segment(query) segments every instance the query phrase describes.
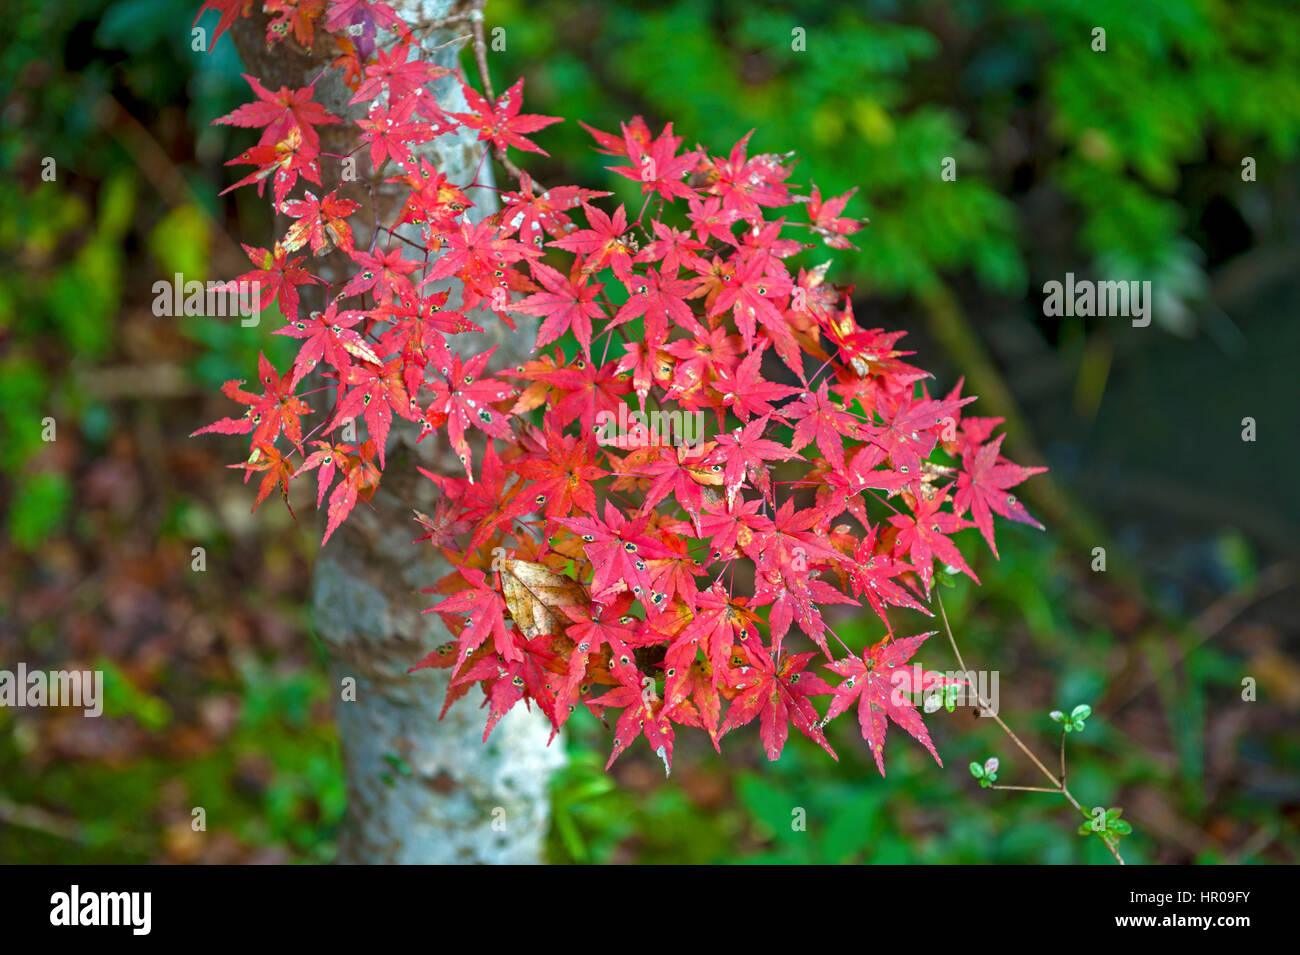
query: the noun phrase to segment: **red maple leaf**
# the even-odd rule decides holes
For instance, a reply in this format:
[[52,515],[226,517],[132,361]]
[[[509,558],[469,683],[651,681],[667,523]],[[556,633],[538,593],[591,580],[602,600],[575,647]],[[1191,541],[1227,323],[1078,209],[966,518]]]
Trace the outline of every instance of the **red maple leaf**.
[[413,299],[416,290],[407,276],[421,267],[420,263],[405,259],[400,248],[395,248],[387,252],[380,250],[372,253],[355,250],[350,253],[353,260],[363,267],[344,287],[340,295],[345,298],[374,288],[376,300],[381,304],[390,304],[396,294]]
[[705,498],[705,488],[721,486],[723,480],[723,465],[711,460],[716,445],[711,441],[692,446],[656,446],[628,455],[631,466],[624,472],[650,478],[650,487],[645,491],[641,509],[641,513],[647,513],[671,494],[674,500],[698,523]]
[[632,388],[631,382],[612,363],[601,365],[579,358],[569,364],[549,371],[539,372],[536,377],[563,395],[552,405],[557,424],[562,427],[577,419],[584,433],[594,434],[597,424],[597,417],[603,412],[613,416],[616,421],[618,408],[623,405],[623,398]]
[[660,262],[664,274],[675,274],[683,265],[691,269],[707,268],[707,264],[695,253],[705,250],[706,244],[696,238],[692,232],[677,229],[658,220],[653,220],[650,224],[655,239],[647,244],[635,258],[635,262]]
[[[458,228],[443,235],[446,246],[442,254],[428,271],[421,285],[455,276],[466,286],[464,308],[472,309],[483,299],[493,295],[494,290],[506,291],[502,276],[506,267],[523,259],[534,260],[541,257],[541,251],[510,239],[501,237],[496,227],[486,220],[475,225],[462,218]],[[506,299],[503,293],[500,304],[492,301],[492,307],[499,311],[505,307]]]
[[503,528],[509,528],[514,520],[516,496],[521,483],[508,484],[512,476],[505,468],[493,445],[490,441],[487,446],[479,480],[441,476],[420,467],[420,473],[437,485],[443,493],[441,500],[454,502],[459,520],[449,522],[462,531],[472,525],[477,525],[468,547],[469,551],[477,550],[481,545]]
[[202,17],[205,11],[214,10],[220,13],[218,24],[214,31],[212,41],[214,45],[221,35],[233,25],[235,21],[248,14],[252,4],[252,0],[205,0],[197,14],[194,22],[195,26]]
[[914,401],[909,397],[899,401],[892,410],[876,408],[883,421],[883,426],[865,425],[863,431],[866,438],[888,452],[896,470],[912,477],[918,473],[921,459],[928,456],[936,445],[942,421],[947,417],[955,417],[960,407],[974,399],[947,400],[939,401],[928,399]]
[[854,219],[842,218],[841,215],[850,198],[857,192],[857,186],[839,196],[823,201],[818,187],[813,182],[808,202],[813,231],[821,235],[826,245],[838,249],[852,249],[857,248],[846,237],[861,230],[862,223]]
[[757,498],[747,500],[739,496],[730,501],[719,500],[705,503],[705,514],[700,521],[700,536],[711,542],[710,555],[715,561],[730,556],[736,548],[751,559],[756,560],[761,552],[759,544],[761,535],[769,532],[772,526],[771,519],[759,511],[765,509],[765,502]]
[[325,8],[325,0],[264,0],[263,9],[269,15],[278,15],[268,23],[266,35],[268,48],[272,47],[290,34],[310,54],[315,31],[315,21],[323,15]]
[[695,195],[694,190],[679,180],[693,169],[702,152],[689,152],[676,156],[683,138],[672,136],[672,124],[668,123],[659,137],[648,143],[631,133],[625,123],[623,128],[627,154],[632,166],[608,167],[612,171],[640,183],[642,194],[657,194],[670,201],[674,198],[689,198]]
[[782,414],[795,422],[793,449],[799,450],[814,441],[834,470],[840,471],[844,470],[843,438],[855,439],[861,436],[862,426],[860,420],[829,397],[827,381],[823,381],[816,392],[806,392],[796,401],[782,408]]
[[741,646],[749,665],[737,670],[737,680],[732,686],[741,693],[732,703],[720,728],[720,736],[759,717],[760,735],[768,759],[774,761],[780,757],[792,724],[834,758],[839,759],[825,738],[818,719],[818,713],[807,697],[835,692],[823,679],[804,670],[816,653],[784,654],[778,666],[763,647],[752,641]]
[[580,536],[584,550],[593,567],[592,598],[602,600],[625,589],[629,590],[645,606],[651,606],[649,596],[652,586],[647,559],[664,554],[661,545],[647,533],[650,515],[627,518],[610,502],[606,500],[603,520],[596,517],[580,517],[560,519],[559,523]]
[[369,143],[372,166],[379,171],[390,157],[404,165],[413,163],[410,144],[427,142],[438,132],[430,124],[411,118],[422,97],[413,94],[404,98],[383,103],[376,101],[371,104],[366,118],[356,120],[356,125],[362,130],[360,137],[363,141]]
[[627,156],[628,143],[634,140],[644,146],[651,141],[652,135],[643,118],[639,115],[633,117],[629,122],[621,124],[623,135],[617,135],[597,130],[580,120],[578,122],[599,144],[594,149],[598,152],[609,155]]
[[410,222],[420,224],[438,233],[450,231],[455,220],[473,204],[459,187],[449,181],[444,173],[437,171],[427,158],[420,157],[417,169],[413,162],[406,165],[404,175],[384,180],[389,183],[404,183],[410,189],[398,224]]
[[668,397],[678,400],[697,395],[705,383],[731,373],[738,363],[741,344],[739,336],[729,334],[726,328],[720,323],[708,329],[706,334],[680,339],[667,343],[663,350],[679,360],[673,371],[673,381]]
[[597,514],[595,492],[591,483],[609,473],[593,463],[594,457],[592,442],[579,436],[565,436],[549,429],[544,436],[545,455],[526,456],[513,461],[509,467],[527,480],[526,493],[521,495],[520,514],[537,507],[544,507],[544,514],[549,519],[569,516],[575,508],[593,516]]
[[549,649],[549,641],[545,635],[529,641],[518,638],[524,659],[504,663],[494,654],[484,656],[465,669],[448,689],[448,706],[454,699],[458,687],[481,681],[488,697],[489,713],[483,738],[484,743],[502,717],[521,700],[535,700],[557,730],[554,691],[557,685],[557,677],[550,667],[558,655]]
[[584,356],[589,360],[593,318],[604,316],[604,308],[595,300],[605,285],[588,280],[588,276],[580,273],[566,278],[563,273],[541,262],[533,262],[530,267],[533,275],[545,289],[509,305],[510,310],[526,314],[546,316],[537,332],[536,348],[540,348],[554,341],[568,331],[572,331],[583,351]]
[[562,723],[566,717],[569,704],[577,699],[579,688],[585,679],[590,658],[600,655],[604,646],[609,648],[609,672],[624,685],[641,688],[640,674],[635,665],[632,648],[636,645],[636,633],[632,626],[639,622],[628,614],[633,595],[625,593],[606,607],[564,607],[560,609],[571,621],[565,631],[574,644],[568,663],[568,673],[557,694],[560,707],[557,716]]
[[283,203],[288,193],[297,182],[299,175],[318,185],[321,183],[317,149],[310,147],[304,142],[302,130],[295,126],[286,133],[284,139],[273,144],[263,144],[252,147],[234,159],[227,161],[224,165],[249,164],[258,168],[222,191],[221,196],[242,186],[256,182],[259,196],[263,195],[266,179],[273,177],[273,199],[277,206]]
[[446,423],[450,444],[472,479],[471,460],[473,455],[465,438],[466,431],[472,426],[493,437],[505,438],[511,435],[507,412],[495,411],[491,404],[510,398],[514,389],[492,376],[481,377],[494,348],[463,363],[460,354],[453,355],[451,367],[446,371],[445,379],[434,379],[429,386],[435,395],[426,412],[427,424],[433,429]]
[[845,680],[834,691],[834,697],[824,722],[829,722],[857,702],[860,728],[881,774],[885,775],[883,751],[887,728],[887,718],[904,729],[924,746],[942,767],[941,761],[921,717],[910,697],[933,688],[959,682],[934,672],[920,672],[920,667],[904,667],[931,633],[893,640],[888,638],[862,651],[861,657],[846,658],[826,666]]
[[708,665],[687,661],[677,665],[666,659],[664,664],[666,679],[662,712],[671,721],[704,729],[708,733],[716,751],[720,752],[719,729],[721,714],[722,698],[710,675],[706,670]]
[[734,245],[735,240],[731,226],[741,218],[735,210],[724,210],[722,200],[717,197],[693,197],[688,202],[689,211],[687,217],[701,240],[714,240]]
[[525,171],[521,171],[518,192],[503,192],[500,197],[501,209],[499,216],[504,234],[516,234],[521,241],[539,248],[544,244],[546,235],[556,239],[577,228],[566,212],[589,200],[610,195],[610,193],[571,186],[558,186],[539,192],[531,176]]
[[314,87],[309,86],[294,90],[283,86],[273,93],[262,86],[256,77],[241,73],[259,100],[243,105],[212,122],[216,124],[227,124],[242,127],[265,127],[258,144],[265,146],[277,143],[284,139],[293,128],[299,130],[305,144],[313,156],[319,152],[320,144],[316,126],[343,123],[340,118],[330,113],[320,104],[312,100]]
[[[665,662],[668,667],[682,669],[695,660],[697,651],[702,653],[710,669],[711,678],[715,686],[721,685],[727,680],[734,646],[754,631],[757,619],[746,607],[743,599],[733,598],[718,582],[697,594],[695,611],[689,622],[671,642],[666,652]],[[672,698],[672,686],[678,674],[670,673],[665,694]]]
[[644,316],[644,338],[648,348],[657,349],[666,341],[670,326],[679,328],[695,336],[708,334],[697,320],[686,301],[692,282],[650,268],[644,277],[629,274],[624,280],[630,294],[626,302],[615,314],[606,327],[611,330],[635,318]]
[[783,503],[772,520],[755,533],[752,546],[757,554],[756,565],[762,571],[787,577],[806,577],[814,562],[839,562],[842,556],[822,536],[812,532],[820,517],[814,508],[796,510],[794,498],[790,497]]
[[753,347],[757,322],[771,334],[779,354],[796,373],[802,373],[801,364],[798,360],[798,350],[782,311],[775,303],[788,296],[793,286],[788,276],[772,272],[759,256],[750,255],[740,259],[728,284],[714,300],[709,310],[710,317],[731,309],[747,351]]
[[1042,467],[1025,468],[999,457],[1000,448],[1005,435],[999,435],[994,440],[963,456],[964,471],[958,475],[957,489],[954,499],[954,511],[960,515],[969,508],[974,521],[996,557],[997,551],[994,540],[992,511],[1012,520],[1028,524],[1042,530],[1044,526],[1035,520],[1018,500],[1005,490],[1047,469]]
[[496,149],[503,151],[510,145],[523,150],[549,156],[546,152],[522,134],[535,132],[561,120],[557,117],[521,113],[524,79],[520,79],[498,98],[494,105],[469,85],[463,87],[467,103],[473,112],[467,113],[449,112],[467,127],[479,130],[479,139],[491,141]]
[[365,66],[365,79],[358,87],[350,102],[354,104],[374,99],[383,91],[388,90],[390,102],[401,101],[416,90],[443,76],[449,75],[449,70],[423,60],[409,60],[411,45],[409,38],[386,50],[382,48],[377,49],[375,62]]
[[352,230],[346,219],[360,207],[359,202],[339,197],[335,189],[320,200],[310,191],[305,192],[304,198],[283,203],[282,210],[297,220],[288,229],[282,241],[285,249],[292,253],[309,242],[313,253],[318,254],[335,246],[351,251],[353,243]]
[[[491,636],[495,651],[508,661],[524,659],[513,635],[505,626],[507,607],[504,599],[497,589],[488,582],[483,571],[468,567],[461,567],[458,572],[469,583],[469,588],[453,595],[424,611],[439,613],[446,620],[451,613],[464,613],[468,615],[464,627],[459,633],[456,671],[464,663],[468,656]],[[412,670],[428,665],[429,656],[415,666]]]
[[451,359],[444,335],[470,331],[482,331],[481,327],[457,311],[443,311],[449,293],[445,291],[426,296],[399,294],[391,303],[379,305],[368,313],[374,319],[392,323],[380,336],[376,348],[377,353],[390,355],[398,352],[404,364],[403,379],[410,394],[414,395],[424,386],[426,365],[434,361],[439,369],[450,369]]
[[651,699],[642,689],[621,685],[588,703],[589,707],[598,710],[602,707],[625,707],[616,724],[611,755],[606,765],[607,770],[619,755],[637,738],[644,735],[649,745],[664,762],[666,770],[671,769],[674,735],[671,723],[665,714],[663,702]]
[[265,390],[264,395],[258,396],[240,390],[241,380],[226,381],[222,388],[223,393],[233,400],[249,406],[244,416],[238,419],[225,418],[195,431],[190,436],[207,433],[236,434],[252,434],[251,442],[253,446],[272,447],[281,431],[295,447],[301,447],[302,436],[300,416],[311,413],[311,408],[293,393],[294,383],[291,374],[279,375],[264,354],[259,353],[259,378]]
[[393,413],[412,421],[418,419],[418,410],[409,395],[402,379],[402,363],[400,359],[393,359],[382,364],[366,361],[351,366],[341,378],[341,384],[353,385],[338,404],[333,421],[329,426],[331,430],[347,420],[363,416],[371,440],[375,443],[381,468],[384,463],[386,446]]
[[914,514],[897,514],[890,516],[889,522],[899,529],[894,553],[907,555],[920,576],[928,596],[933,573],[933,558],[937,557],[946,564],[968,575],[978,584],[978,578],[969,567],[958,549],[947,535],[972,525],[955,514],[938,510],[947,499],[944,489],[939,489],[928,499],[922,498],[917,501]]
[[256,268],[237,277],[236,283],[258,283],[259,291],[256,308],[259,312],[278,299],[281,313],[291,321],[297,317],[299,309],[298,285],[322,284],[322,280],[301,267],[307,256],[290,259],[282,243],[276,243],[273,252],[247,245],[241,245]]
[[349,453],[356,451],[353,446],[345,444],[332,445],[323,441],[316,441],[311,444],[319,449],[310,454],[294,474],[295,478],[309,470],[317,470],[318,490],[317,506],[320,506],[338,468],[347,468]]
[[364,494],[367,500],[379,482],[379,469],[373,464],[374,442],[367,440],[361,448],[359,458],[348,456],[343,463],[344,477],[332,491],[327,509],[327,526],[321,542],[323,546],[352,510],[358,499]]
[[912,570],[910,566],[893,558],[889,553],[877,553],[876,542],[878,527],[869,525],[868,533],[855,545],[854,560],[847,565],[854,596],[864,598],[892,635],[892,628],[886,612],[886,604],[915,610],[929,615],[930,611],[914,597],[912,593],[893,579]]
[[773,605],[769,615],[770,636],[773,652],[779,652],[792,623],[798,623],[799,627],[822,651],[828,659],[832,658],[825,636],[826,627],[819,607],[836,603],[856,604],[855,600],[848,597],[807,569],[799,570],[796,564],[793,573],[782,571],[769,571],[759,575],[756,581],[753,602],[755,607]]
[[365,25],[372,29],[377,26],[381,26],[399,35],[407,34],[403,39],[409,39],[410,27],[389,5],[378,0],[331,0],[331,6],[326,26],[329,30],[341,33],[346,31],[348,25]]
[[757,344],[733,370],[722,367],[717,368],[715,373],[716,381],[710,386],[721,398],[723,407],[730,409],[743,421],[748,421],[752,415],[772,415],[776,410],[772,403],[800,393],[801,389],[768,381],[761,376],[762,358],[769,344],[764,341]]
[[288,499],[288,485],[294,473],[294,469],[291,463],[276,446],[256,445],[247,461],[227,467],[245,470],[245,483],[255,472],[264,472],[251,510],[255,511],[278,484],[282,497],[292,516],[293,512]]
[[292,382],[296,384],[322,360],[345,375],[353,364],[352,358],[356,357],[378,365],[383,363],[373,350],[353,328],[364,318],[364,312],[353,310],[337,311],[337,303],[331,302],[324,313],[313,312],[310,318],[295,320],[273,333],[304,340],[295,359]]
[[664,556],[647,558],[652,582],[651,603],[660,608],[676,597],[693,611],[696,607],[698,590],[695,579],[704,569],[691,557],[687,539],[666,531],[661,534],[660,542],[665,552]]
[[745,218],[761,216],[761,207],[785,206],[790,200],[784,180],[789,174],[776,157],[764,154],[747,159],[748,141],[753,134],[753,129],[737,142],[726,160],[708,159],[700,164],[709,182],[709,191],[721,197],[723,210]]
[[631,276],[633,248],[627,234],[628,228],[625,208],[621,204],[611,217],[595,207],[583,202],[583,209],[592,228],[577,230],[548,244],[584,257],[583,272],[596,272],[609,265],[620,280],[627,282]]

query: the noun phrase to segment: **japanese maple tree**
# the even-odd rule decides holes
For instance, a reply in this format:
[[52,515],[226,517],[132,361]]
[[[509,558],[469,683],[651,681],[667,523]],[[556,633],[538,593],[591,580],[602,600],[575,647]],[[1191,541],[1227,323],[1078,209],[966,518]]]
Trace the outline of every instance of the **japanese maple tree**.
[[[881,774],[888,724],[895,723],[940,759],[914,700],[950,680],[910,664],[929,634],[895,637],[890,609],[927,610],[937,568],[976,577],[952,536],[972,526],[994,547],[993,515],[1039,526],[1009,490],[1036,472],[1003,459],[997,419],[967,417],[971,396],[932,393],[896,333],[858,324],[848,288],[831,281],[830,263],[795,265],[796,257],[815,246],[845,249],[864,224],[844,215],[852,192],[833,198],[796,179],[792,156],[758,152],[749,141],[691,148],[671,123],[656,133],[638,116],[610,132],[587,127],[613,173],[641,186],[639,208],[614,203],[607,192],[575,186],[544,187],[509,159],[507,150],[544,155],[545,129],[561,118],[524,112],[522,79],[497,96],[464,83],[469,112],[444,113],[423,88],[439,71],[409,57],[415,37],[386,4],[363,0],[268,3],[269,41],[337,48],[334,64],[366,111],[353,126],[355,151],[406,195],[388,221],[360,222],[357,204],[324,185],[320,129],[345,123],[313,99],[313,88],[269,90],[248,76],[254,100],[215,122],[260,129],[260,142],[233,161],[254,168],[230,188],[255,186],[290,223],[270,250],[245,246],[254,268],[237,279],[263,283],[285,318],[279,333],[300,343],[296,361],[284,370],[260,361],[258,396],[229,381],[223,390],[247,411],[199,430],[246,436],[250,455],[234,466],[262,476],[255,504],[313,471],[327,540],[383,479],[394,418],[446,434],[463,471],[425,474],[440,492],[437,510],[411,526],[421,545],[439,548],[456,570],[430,585],[433,606],[455,638],[411,665],[452,670],[447,705],[475,690],[488,710],[486,735],[514,705],[538,707],[557,732],[579,706],[613,726],[611,762],[640,736],[670,767],[675,735],[685,728],[705,733],[716,749],[731,731],[755,722],[766,756],[778,759],[792,727],[835,756],[823,729],[851,708]],[[477,132],[516,181],[501,193],[501,212],[475,223],[464,183],[447,183],[417,148],[459,128]],[[527,317],[541,323],[534,359],[510,367],[461,345],[463,333]],[[835,631],[836,618],[849,610],[879,618],[880,641],[852,648]],[[246,0],[208,0],[225,30],[252,5]],[[345,278],[318,274],[311,262],[336,251],[352,262]],[[308,314],[299,287],[323,287],[329,305]],[[610,422],[669,422],[609,440]],[[460,284],[459,304],[428,286],[442,279]],[[703,421],[702,433],[686,434],[686,420]],[[376,45],[381,30],[397,42]]]

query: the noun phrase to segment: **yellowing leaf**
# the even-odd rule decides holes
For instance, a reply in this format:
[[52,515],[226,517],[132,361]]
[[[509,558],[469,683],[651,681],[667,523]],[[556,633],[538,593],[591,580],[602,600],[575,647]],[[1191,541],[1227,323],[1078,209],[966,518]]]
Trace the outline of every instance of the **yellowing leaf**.
[[586,590],[574,579],[554,572],[541,564],[507,558],[501,573],[503,593],[507,607],[516,624],[529,640],[544,634],[558,634],[567,620],[557,609],[569,606],[585,606],[590,602]]

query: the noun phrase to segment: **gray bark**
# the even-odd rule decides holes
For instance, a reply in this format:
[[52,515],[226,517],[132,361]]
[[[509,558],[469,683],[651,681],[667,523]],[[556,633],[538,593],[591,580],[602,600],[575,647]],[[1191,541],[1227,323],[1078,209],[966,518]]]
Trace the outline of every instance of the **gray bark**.
[[[416,445],[417,428],[395,418],[381,486],[369,504],[360,503],[318,556],[312,598],[316,629],[331,653],[336,688],[349,676],[356,681],[355,702],[337,702],[337,723],[347,774],[348,808],[338,859],[349,863],[540,863],[549,819],[548,780],[565,759],[560,739],[547,746],[551,725],[539,712],[518,706],[498,723],[486,745],[482,741],[486,712],[477,708],[482,693],[474,689],[438,721],[450,671],[405,671],[450,635],[436,615],[421,612],[439,597],[419,594],[451,569],[428,544],[412,544],[421,531],[412,519],[412,507],[432,514],[437,489],[416,471],[416,463],[432,471],[453,475],[464,471],[442,435],[431,435]],[[248,71],[270,88],[303,86],[318,75],[327,59],[318,52],[310,55],[287,40],[268,53],[265,43],[265,18],[256,14],[231,30]],[[443,136],[420,150],[462,189],[473,179],[491,185],[491,167],[473,133]],[[494,367],[523,361],[536,335],[524,325],[513,334],[489,313],[474,316],[486,333],[454,336],[451,346],[468,356],[498,344]],[[365,247],[372,214],[367,152],[356,153],[359,184],[342,184],[341,192],[364,206],[354,217],[357,247]],[[355,119],[364,109],[345,105],[352,94],[334,70],[317,81],[315,98],[337,115]],[[388,0],[397,13],[414,26],[447,16],[456,6],[446,0]],[[457,44],[436,49],[469,29],[420,32],[423,58],[455,69]],[[449,76],[429,87],[444,110],[467,110],[458,82]],[[391,221],[400,202],[398,187],[380,185],[375,195],[380,222]],[[323,152],[345,154],[354,146],[339,127],[320,127]],[[496,210],[496,195],[488,189],[467,190],[476,220]],[[322,170],[326,191],[338,182],[338,161],[325,159]],[[335,276],[346,262],[338,252],[316,267]]]

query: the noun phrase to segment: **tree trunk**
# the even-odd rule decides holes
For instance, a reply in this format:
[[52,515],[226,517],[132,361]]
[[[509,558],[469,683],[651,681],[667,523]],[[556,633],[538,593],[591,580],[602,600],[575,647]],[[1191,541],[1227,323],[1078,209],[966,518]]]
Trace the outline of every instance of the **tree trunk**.
[[[339,848],[339,861],[351,863],[540,863],[549,815],[547,781],[564,759],[561,741],[547,745],[551,726],[541,713],[517,707],[500,721],[486,745],[482,741],[485,714],[475,707],[477,691],[455,704],[441,722],[438,718],[449,678],[447,670],[406,671],[434,647],[452,638],[436,615],[421,612],[436,599],[420,594],[452,569],[428,544],[412,544],[419,533],[411,508],[432,512],[437,489],[416,471],[416,463],[438,473],[455,474],[463,470],[441,434],[431,434],[416,446],[417,428],[395,418],[381,486],[368,505],[360,503],[317,558],[312,597],[316,629],[331,652],[336,687],[355,678],[354,702],[341,692],[336,717],[346,770],[349,805]],[[231,30],[246,68],[267,87],[301,87],[316,78],[329,61],[329,53],[307,53],[288,39],[269,52],[265,42],[266,16],[256,12]],[[417,30],[423,58],[454,70],[463,29],[420,31],[419,26],[452,13],[457,6],[447,0],[388,0],[395,11]],[[472,133],[443,136],[417,150],[463,189],[472,180],[491,186],[491,165]],[[381,222],[392,221],[401,199],[395,186],[375,182],[365,149],[356,153],[358,182],[342,184],[341,193],[363,204],[355,216],[357,248],[367,247],[374,202]],[[490,312],[474,316],[486,333],[452,338],[453,348],[468,356],[497,344],[496,363],[520,363],[536,338],[528,326],[511,333]],[[315,99],[346,120],[363,114],[363,106],[347,106],[351,93],[335,70],[317,80]],[[458,81],[448,76],[429,87],[444,110],[467,111]],[[339,126],[319,127],[323,152],[343,155],[355,146]],[[495,192],[485,188],[467,189],[475,221],[497,209]],[[347,260],[336,252],[316,267],[335,282]],[[339,160],[322,158],[322,176],[326,190],[339,183]],[[315,306],[304,290],[304,309]],[[407,237],[420,241],[418,228]]]

